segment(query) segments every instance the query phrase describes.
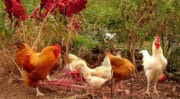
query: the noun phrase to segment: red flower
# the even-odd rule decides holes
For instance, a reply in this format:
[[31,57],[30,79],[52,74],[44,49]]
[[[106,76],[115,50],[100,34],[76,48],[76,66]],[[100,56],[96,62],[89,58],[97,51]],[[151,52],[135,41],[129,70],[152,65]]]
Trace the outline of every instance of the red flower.
[[[78,13],[86,7],[87,0],[41,0],[40,7],[40,17],[44,17],[42,18],[46,17],[49,12],[55,15],[56,15],[57,11],[58,8],[59,12],[59,13],[64,14],[68,17],[70,17],[74,14],[77,14]],[[42,12],[43,9],[47,10],[44,12]]]
[[[51,13],[51,11],[53,8],[54,0],[41,0],[40,6],[40,16],[43,18],[45,18],[50,11]],[[41,13],[41,12],[43,9],[43,7],[46,11],[43,13]]]
[[[76,14],[83,10],[86,6],[87,0],[62,0],[61,4],[59,4],[59,10],[61,14],[64,14],[68,17],[70,17],[74,14]],[[64,12],[64,7],[66,12],[65,14]]]
[[[39,18],[44,18],[49,14],[47,13],[51,13],[55,15],[56,15],[57,12],[58,14],[57,10],[59,10],[59,13],[66,15],[68,17],[70,17],[74,14],[76,14],[83,10],[86,6],[87,0],[41,0],[40,7],[35,8],[35,9],[31,15],[30,17],[32,18],[36,18],[41,17]],[[9,19],[10,17],[11,21],[13,16],[18,19],[23,20],[27,19],[28,17],[28,16],[22,4],[21,0],[4,0],[6,6],[6,10],[9,15]]]
[[39,5],[38,8],[37,6],[33,12],[32,12],[30,17],[33,18],[38,18],[39,13],[40,9]]
[[74,19],[73,21],[73,25],[77,31],[78,32],[82,31],[81,30],[81,27],[77,19]]
[[9,14],[9,18],[12,20],[13,15],[15,18],[16,18],[24,21],[27,17],[28,19],[28,16],[22,4],[21,0],[4,0],[6,7],[6,9],[5,9],[8,14]]

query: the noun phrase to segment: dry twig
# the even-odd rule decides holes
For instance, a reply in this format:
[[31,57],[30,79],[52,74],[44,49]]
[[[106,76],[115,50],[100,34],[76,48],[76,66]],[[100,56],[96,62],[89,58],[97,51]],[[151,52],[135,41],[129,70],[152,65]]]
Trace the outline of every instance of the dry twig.
[[5,54],[1,51],[0,52],[1,54],[6,57],[10,59],[11,61],[12,59],[12,61],[16,67],[19,71],[21,74],[21,71],[19,67],[16,63],[14,59],[11,57]]

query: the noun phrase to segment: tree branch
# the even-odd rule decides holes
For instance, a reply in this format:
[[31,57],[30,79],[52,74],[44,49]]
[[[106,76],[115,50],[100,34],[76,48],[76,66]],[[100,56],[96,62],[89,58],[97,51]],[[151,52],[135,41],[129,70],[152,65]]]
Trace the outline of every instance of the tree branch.
[[12,59],[12,61],[16,67],[19,71],[21,74],[21,69],[19,67],[16,63],[14,59],[11,57],[5,54],[1,51],[0,52],[1,54],[6,57],[10,59],[11,61]]

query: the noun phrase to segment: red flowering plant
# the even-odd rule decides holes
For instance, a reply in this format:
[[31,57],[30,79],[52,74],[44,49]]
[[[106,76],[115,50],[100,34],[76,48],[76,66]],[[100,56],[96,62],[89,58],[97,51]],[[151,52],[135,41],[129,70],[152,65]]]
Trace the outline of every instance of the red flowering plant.
[[[46,17],[49,12],[54,13],[54,14],[58,12],[55,12],[58,7],[60,13],[63,14],[64,14],[68,17],[70,17],[74,14],[77,14],[78,13],[86,7],[87,0],[41,0],[40,5],[40,7],[38,7],[34,10],[32,14],[34,14],[31,16],[37,16],[37,15],[40,10],[39,16],[42,17]],[[24,20],[29,17],[28,16],[25,10],[25,9],[22,4],[21,0],[4,0],[6,6],[6,10],[9,15],[9,19],[10,17],[12,20],[12,16],[16,17],[18,19]],[[45,12],[41,12],[42,9],[43,11],[43,9],[47,10]]]
[[[31,18],[39,18],[39,17],[43,19],[47,17],[48,13],[50,13],[54,15],[56,15],[58,12],[56,11],[60,11],[59,12],[60,13],[66,16],[71,19],[71,16],[72,18],[73,14],[76,14],[83,10],[86,6],[87,0],[41,0],[40,6],[39,6],[35,9],[31,15]],[[74,26],[79,33],[81,29],[80,30],[80,26],[78,20],[76,19],[74,20],[73,18],[73,22],[72,26]]]
[[[34,10],[30,16],[30,18],[34,18],[36,19],[38,18],[45,19],[49,13],[55,15],[58,13],[60,13],[70,18],[74,15],[72,14],[76,14],[83,10],[86,6],[87,0],[41,0],[40,5],[36,8]],[[6,7],[6,11],[8,14],[11,21],[13,16],[17,19],[19,20],[23,20],[23,21],[27,19],[28,17],[27,13],[26,13],[25,9],[22,4],[21,0],[4,0]],[[76,19],[74,20],[73,21],[73,25],[77,30],[79,33],[80,29],[81,31],[79,23],[77,19]]]
[[21,0],[4,0],[6,7],[6,9],[5,9],[8,14],[9,17],[12,21],[13,15],[16,19],[20,20],[24,20],[23,21],[28,18],[28,16],[22,4]]
[[[74,14],[76,14],[83,10],[86,6],[87,0],[60,0],[63,2],[58,3],[59,10],[61,14],[64,14],[67,16],[68,17],[70,17]],[[64,13],[64,9],[65,9],[65,13]]]
[[77,30],[78,34],[81,30],[81,27],[76,17],[74,20],[73,18],[73,24],[72,22],[73,27]]
[[[45,18],[49,12],[55,15],[56,15],[57,12],[58,14],[57,10],[58,8],[59,13],[63,14],[69,18],[72,19],[70,18],[74,15],[72,14],[76,14],[83,10],[86,6],[87,0],[41,0],[40,7],[40,11],[43,9],[47,10],[44,12],[40,12],[40,16],[40,17]],[[78,20],[76,19],[74,20],[73,18],[73,22],[72,26],[74,26],[79,33],[81,29],[80,30],[80,26]]]

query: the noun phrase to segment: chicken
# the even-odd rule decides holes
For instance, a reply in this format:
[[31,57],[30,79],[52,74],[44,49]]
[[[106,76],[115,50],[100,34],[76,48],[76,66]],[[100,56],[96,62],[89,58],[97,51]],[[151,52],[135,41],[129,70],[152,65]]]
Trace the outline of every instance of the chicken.
[[79,58],[76,56],[72,54],[70,54],[68,55],[71,61],[70,65],[69,63],[69,69],[70,67],[71,71],[78,70],[82,73],[84,78],[85,78],[89,85],[96,89],[101,87],[106,81],[108,81],[112,78],[112,74],[111,72],[112,68],[110,62],[109,57],[106,56],[104,59],[104,60],[101,66],[95,67],[97,68],[92,69],[88,67],[86,62],[83,59]]
[[152,81],[154,81],[154,89],[153,93],[156,93],[158,96],[157,86],[158,80],[162,74],[166,67],[167,63],[167,59],[164,57],[162,47],[161,49],[160,42],[160,38],[161,37],[157,36],[154,41],[152,45],[152,56],[149,54],[147,50],[143,50],[139,52],[143,54],[143,64],[142,64],[144,67],[145,74],[147,78],[147,89],[145,93],[149,95],[150,95],[150,93],[149,88]]
[[44,94],[39,91],[38,86],[39,81],[42,80],[46,79],[47,76],[50,72],[61,53],[61,48],[59,44],[55,44],[54,46],[50,46],[46,47],[39,53],[35,52],[27,43],[21,42],[15,44],[17,48],[17,50],[15,56],[15,60],[20,69],[19,69],[20,71],[25,84],[31,87],[36,87],[37,92],[37,96],[41,95],[43,96]]
[[123,58],[119,55],[116,56],[112,55],[110,51],[106,51],[107,56],[110,58],[111,66],[112,64],[113,77],[116,81],[127,78],[133,71],[134,73],[135,67],[134,66],[128,59],[124,58]]

